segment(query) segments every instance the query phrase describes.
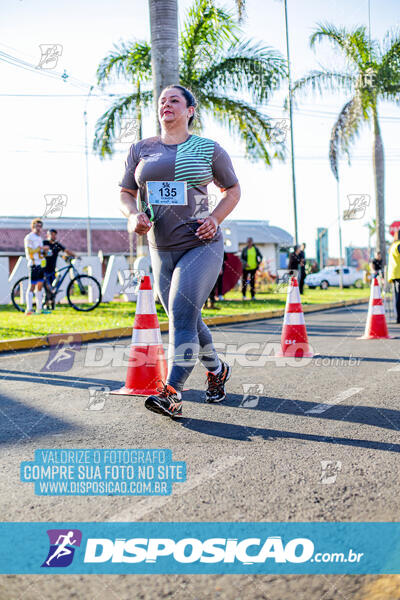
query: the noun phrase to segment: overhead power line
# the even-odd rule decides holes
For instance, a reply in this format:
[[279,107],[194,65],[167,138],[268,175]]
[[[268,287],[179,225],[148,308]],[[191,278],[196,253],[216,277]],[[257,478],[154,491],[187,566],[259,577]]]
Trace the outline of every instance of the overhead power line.
[[[1,50],[0,51],[0,60],[7,63],[22,69],[32,72],[54,79],[59,80],[65,75],[52,69],[43,69],[34,64],[21,59]],[[81,88],[90,89],[91,85],[72,76],[68,75],[66,82],[75,87]],[[100,89],[97,85],[95,86]]]
[[[64,75],[57,71],[38,68],[38,66],[21,59],[1,50],[0,51],[0,60],[14,66],[58,80]],[[293,111],[297,114],[316,118],[325,117],[336,117],[339,112],[323,110],[316,108],[299,108],[293,107]],[[86,97],[87,94],[11,94],[5,93],[0,95],[2,97],[73,97]],[[69,75],[66,82],[81,89],[84,88],[88,91],[92,85]],[[110,97],[123,96],[123,93],[104,93],[98,85],[94,85],[100,92],[100,94],[91,94],[95,97]],[[283,107],[275,104],[264,105],[256,104],[256,108],[265,110],[274,109],[284,112]],[[400,121],[400,117],[388,116],[381,116],[379,120],[388,121]]]
[[[6,94],[8,93],[1,94],[0,92],[0,97],[49,97],[53,98],[56,97],[79,98],[84,97],[82,98],[87,98],[87,94],[25,94],[21,93],[15,94]],[[120,96],[123,94],[107,93],[101,94],[92,94],[91,97],[99,97],[97,98],[110,97]]]
[[[0,93],[0,97],[26,97],[35,98],[33,97],[43,98],[47,97],[50,98],[64,97],[71,98],[86,98],[88,94],[47,94],[15,93],[16,94],[8,93]],[[332,111],[326,111],[310,108],[293,109],[297,115],[314,118],[320,118],[324,117],[328,118],[337,117],[338,112]],[[91,97],[103,98],[104,99],[108,97],[120,97],[124,96],[124,92],[116,93],[111,93],[101,92],[103,93],[92,94]],[[400,117],[388,116],[379,116],[379,121],[391,121],[395,122],[400,121]],[[276,105],[259,105],[267,110],[271,109],[283,111],[283,107]],[[285,115],[281,117],[270,117],[273,119],[286,118]]]

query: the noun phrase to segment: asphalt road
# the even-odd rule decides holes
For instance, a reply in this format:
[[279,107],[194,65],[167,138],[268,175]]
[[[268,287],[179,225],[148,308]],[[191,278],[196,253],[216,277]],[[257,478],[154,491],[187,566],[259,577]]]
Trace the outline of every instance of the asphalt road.
[[[146,411],[141,398],[106,395],[94,411],[88,388],[92,386],[115,388],[125,380],[126,366],[117,366],[119,354],[112,349],[116,342],[101,344],[106,347],[108,366],[87,366],[93,359],[93,344],[85,345],[71,354],[74,363],[68,371],[42,372],[50,351],[18,353],[0,357],[1,395],[0,453],[0,504],[4,521],[398,521],[400,505],[398,466],[400,447],[400,412],[398,406],[400,374],[400,326],[388,325],[394,340],[359,341],[366,319],[366,305],[305,315],[310,342],[318,356],[302,366],[283,365],[264,357],[266,344],[279,342],[281,319],[213,327],[214,341],[228,345],[226,357],[233,365],[228,398],[222,405],[208,405],[202,400],[206,374],[198,364],[188,382],[189,389],[184,395],[184,417],[179,423]],[[203,599],[330,600],[400,598],[398,579],[373,576],[277,576],[172,576],[108,576],[59,575],[55,576],[0,576],[0,600],[21,599],[110,598],[127,599]],[[32,484],[19,482],[20,461],[32,460],[35,448],[171,448],[174,459],[187,461],[188,482],[174,485],[173,495],[163,500],[152,497],[35,497]],[[251,386],[251,396],[244,395],[244,385]]]

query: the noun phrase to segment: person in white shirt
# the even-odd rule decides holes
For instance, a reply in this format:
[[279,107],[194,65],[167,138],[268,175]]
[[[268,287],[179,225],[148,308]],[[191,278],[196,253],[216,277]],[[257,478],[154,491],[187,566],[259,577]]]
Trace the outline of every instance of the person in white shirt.
[[34,218],[31,223],[31,233],[25,236],[24,240],[25,254],[28,262],[29,276],[29,283],[26,295],[26,303],[27,307],[25,313],[27,315],[33,315],[33,293],[35,289],[36,303],[36,314],[42,313],[44,268],[46,262],[45,255],[47,251],[43,244],[43,240],[40,235],[43,225],[43,223],[40,218]]

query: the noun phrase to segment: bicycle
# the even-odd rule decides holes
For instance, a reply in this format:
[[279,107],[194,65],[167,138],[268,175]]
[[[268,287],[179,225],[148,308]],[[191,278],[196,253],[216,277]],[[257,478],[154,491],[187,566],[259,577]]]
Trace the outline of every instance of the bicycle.
[[[68,273],[71,275],[71,280],[67,287],[66,294],[69,305],[74,309],[78,311],[87,312],[95,309],[100,303],[102,298],[100,283],[92,276],[84,274],[80,274],[76,268],[71,257],[66,257],[67,266],[56,271],[56,277],[52,283],[49,275],[44,275],[45,304],[50,311],[55,309],[56,301],[56,297]],[[26,306],[26,291],[29,284],[29,277],[25,276],[18,280],[12,288],[11,299],[14,306],[19,312],[25,312]]]

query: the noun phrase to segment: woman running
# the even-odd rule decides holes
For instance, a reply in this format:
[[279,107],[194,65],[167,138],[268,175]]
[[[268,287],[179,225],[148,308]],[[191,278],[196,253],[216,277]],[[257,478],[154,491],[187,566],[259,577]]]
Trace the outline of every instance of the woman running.
[[[169,334],[170,348],[167,381],[163,382],[158,395],[149,396],[145,402],[146,409],[175,418],[182,415],[181,391],[198,358],[207,370],[206,402],[221,402],[225,397],[225,384],[230,376],[231,367],[218,358],[209,330],[202,320],[201,309],[214,286],[222,266],[224,251],[223,237],[219,225],[231,212],[240,199],[240,188],[229,156],[216,142],[188,133],[195,116],[196,100],[189,90],[179,85],[171,85],[160,94],[158,114],[161,126],[161,135],[141,140],[131,146],[125,165],[125,175],[120,183],[122,211],[129,221],[129,229],[140,235],[147,234],[155,286],[169,319]],[[210,215],[208,203],[207,185],[213,181],[222,191],[221,199]],[[139,210],[137,206],[138,190],[141,200]]]

